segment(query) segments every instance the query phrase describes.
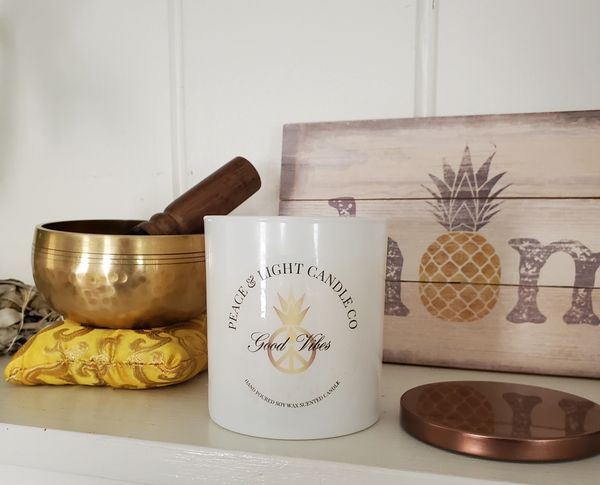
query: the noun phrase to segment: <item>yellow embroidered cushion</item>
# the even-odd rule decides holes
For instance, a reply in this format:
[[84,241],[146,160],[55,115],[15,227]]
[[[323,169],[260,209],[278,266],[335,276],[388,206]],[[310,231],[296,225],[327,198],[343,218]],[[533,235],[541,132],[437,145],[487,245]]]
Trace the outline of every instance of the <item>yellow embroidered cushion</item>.
[[141,389],[176,384],[191,378],[207,367],[206,317],[197,320],[153,329],[127,330],[102,329],[83,326],[70,320],[49,326],[36,334],[16,353],[4,370],[4,378],[11,383],[28,385],[49,384],[57,385],[74,384]]

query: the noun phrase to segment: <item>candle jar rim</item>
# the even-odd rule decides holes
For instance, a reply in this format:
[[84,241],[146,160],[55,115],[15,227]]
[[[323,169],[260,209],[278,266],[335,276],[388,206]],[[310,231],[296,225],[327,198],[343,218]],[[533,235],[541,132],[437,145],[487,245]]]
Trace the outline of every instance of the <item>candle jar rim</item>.
[[329,223],[342,224],[349,224],[372,223],[378,224],[387,222],[386,217],[356,216],[267,216],[236,215],[221,215],[217,216],[204,216],[204,222],[221,222],[228,221],[233,222],[246,221],[253,222],[276,223],[296,222],[299,223],[314,223],[325,224]]

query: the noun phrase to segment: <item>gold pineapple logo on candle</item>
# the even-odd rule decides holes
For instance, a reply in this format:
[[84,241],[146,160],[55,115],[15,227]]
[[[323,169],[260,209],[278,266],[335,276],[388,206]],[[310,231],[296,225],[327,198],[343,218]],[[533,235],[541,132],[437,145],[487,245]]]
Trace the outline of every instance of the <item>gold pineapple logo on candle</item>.
[[[301,373],[308,369],[315,360],[317,349],[312,345],[306,345],[313,337],[311,333],[300,325],[310,307],[302,308],[304,303],[305,295],[295,299],[291,290],[286,301],[278,292],[280,308],[273,307],[283,325],[274,332],[269,339],[268,356],[273,366],[280,371],[286,373]],[[277,356],[273,355],[273,349],[282,348],[282,354]]]

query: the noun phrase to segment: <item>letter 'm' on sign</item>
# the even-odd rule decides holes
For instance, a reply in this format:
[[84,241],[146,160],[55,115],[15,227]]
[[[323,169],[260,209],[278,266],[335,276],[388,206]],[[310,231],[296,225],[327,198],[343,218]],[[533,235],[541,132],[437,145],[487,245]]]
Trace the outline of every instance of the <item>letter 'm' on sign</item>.
[[507,320],[514,323],[542,323],[546,321],[546,317],[542,314],[537,305],[538,283],[541,270],[551,255],[557,252],[567,253],[573,260],[575,265],[575,278],[573,284],[572,302],[570,307],[563,317],[564,322],[570,324],[583,324],[600,325],[600,318],[593,312],[592,299],[592,290],[595,284],[595,275],[600,265],[600,253],[594,253],[579,241],[567,240],[553,242],[547,245],[542,245],[538,240],[529,238],[511,239],[508,244],[520,253],[519,271],[520,279],[518,293],[518,300],[515,306],[507,316]]

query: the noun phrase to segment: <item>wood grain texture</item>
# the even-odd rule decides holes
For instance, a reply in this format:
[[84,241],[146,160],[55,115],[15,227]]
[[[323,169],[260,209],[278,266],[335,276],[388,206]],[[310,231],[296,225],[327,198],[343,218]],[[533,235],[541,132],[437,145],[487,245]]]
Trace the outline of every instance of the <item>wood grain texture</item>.
[[[538,307],[548,319],[543,323],[512,323],[506,319],[518,299],[518,287],[500,287],[500,297],[494,309],[484,318],[475,322],[452,323],[434,318],[425,310],[420,300],[418,283],[405,283],[402,288],[402,298],[409,312],[406,316],[385,316],[384,361],[517,372],[594,377],[600,377],[600,326],[568,324],[562,319],[571,305],[571,288],[539,288]],[[600,290],[596,289],[591,293],[594,304],[600,308]]]
[[457,166],[466,144],[470,147],[474,165],[478,167],[495,151],[494,170],[507,173],[505,181],[513,185],[503,194],[508,197],[600,197],[600,111],[573,112],[426,118],[299,124],[292,124],[284,126],[284,137],[280,200],[329,199],[340,195],[340,189],[357,199],[424,198],[430,197],[421,184],[430,184],[429,173],[441,176],[443,160]]
[[260,176],[251,162],[241,156],[237,156],[228,162],[173,201],[161,212],[155,214],[148,220],[137,225],[131,230],[132,234],[166,235],[173,234],[204,234],[204,217],[210,215],[225,215],[231,212],[261,188]]
[[[504,201],[499,212],[480,233],[494,246],[501,262],[501,284],[518,285],[520,281],[519,269],[520,255],[508,242],[514,238],[536,239],[543,245],[562,240],[578,241],[593,252],[600,252],[600,199],[538,199],[532,200],[513,199]],[[419,271],[422,256],[428,246],[446,230],[435,221],[427,204],[421,200],[363,200],[354,202],[355,216],[383,216],[388,218],[388,236],[397,242],[403,256],[403,267],[401,275],[396,275],[394,279],[400,281],[422,281]],[[542,286],[573,286],[575,278],[574,260],[565,252],[558,252],[551,256],[540,272],[538,284]],[[326,201],[282,201],[280,205],[280,215],[293,215],[332,216],[338,215],[338,210]],[[593,286],[600,287],[600,276]]]
[[281,215],[383,216],[388,218],[388,260],[386,280],[385,361],[512,371],[600,377],[600,310],[598,301],[600,256],[600,111],[571,112],[385,120],[287,125],[284,129],[284,139],[280,210]]
[[[562,239],[560,231],[567,229],[570,237],[591,242],[590,246],[600,250],[600,236],[595,228],[600,216],[600,200],[506,200],[505,216],[514,223],[503,225],[499,214],[497,225],[502,228],[496,232],[492,223],[483,233],[496,248],[502,261],[502,284],[498,289],[497,303],[488,315],[476,322],[449,322],[434,318],[426,309],[419,293],[419,267],[421,256],[427,245],[438,236],[438,225],[422,223],[423,201],[357,201],[355,208],[358,216],[385,215],[390,216],[389,235],[397,241],[403,255],[401,272],[388,271],[387,284],[388,290],[385,323],[385,361],[510,371],[600,377],[600,330],[598,317],[590,321],[571,318],[574,302],[582,291],[589,291],[589,303],[593,309],[600,310],[600,285],[597,281],[589,290],[574,289],[575,269],[573,259],[563,252],[552,255],[540,272],[538,284],[530,288],[535,292],[535,304],[526,319],[515,316],[515,310],[522,299],[519,272],[519,254],[506,243],[512,231],[522,228],[528,231],[520,235],[538,238],[545,243]],[[282,201],[281,212],[288,215],[335,215],[336,209],[321,201]],[[576,226],[562,216],[578,213]],[[396,297],[396,310],[388,311],[389,303]]]

